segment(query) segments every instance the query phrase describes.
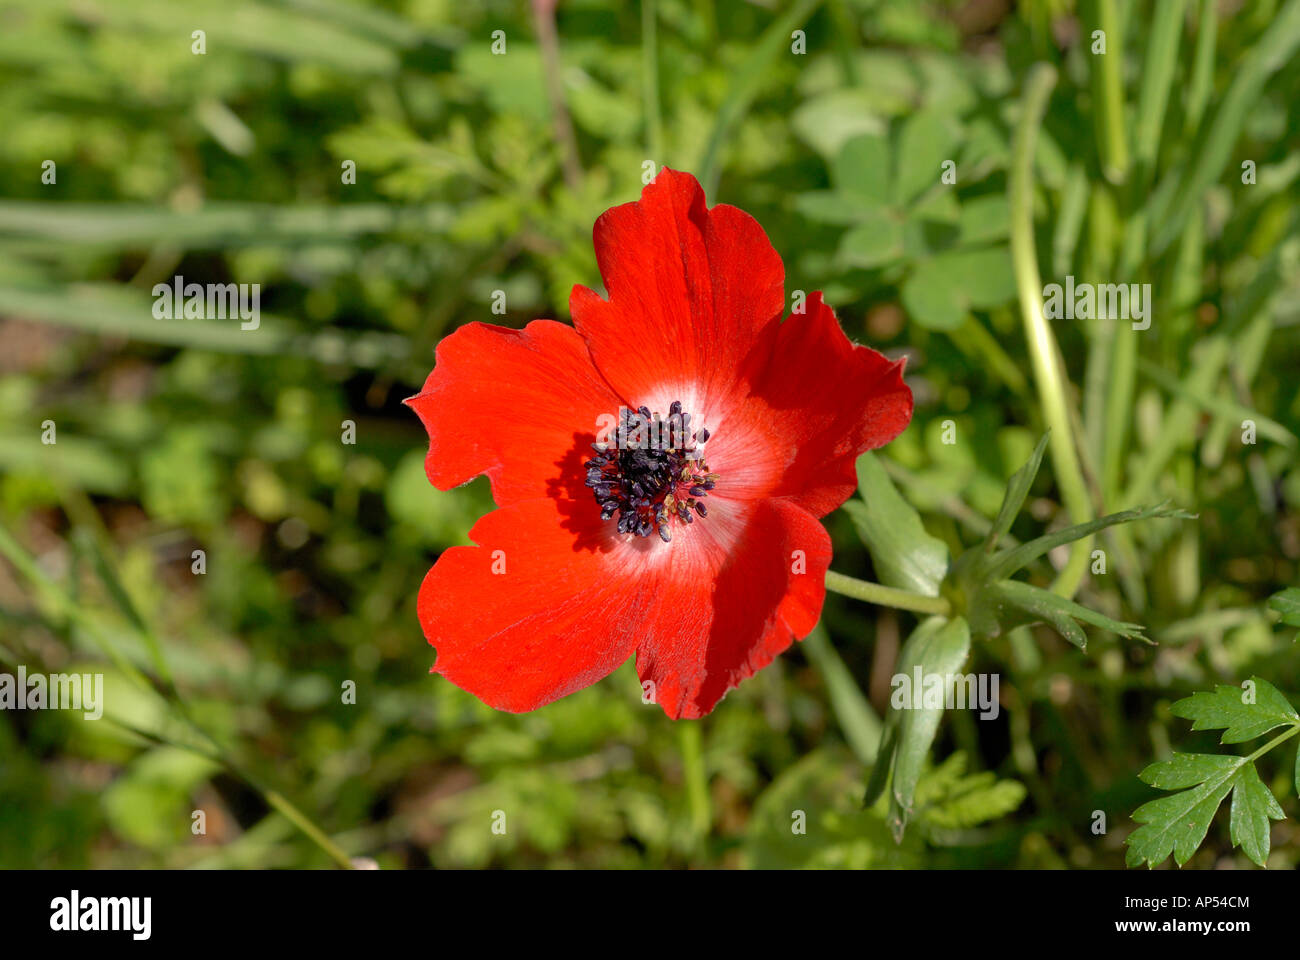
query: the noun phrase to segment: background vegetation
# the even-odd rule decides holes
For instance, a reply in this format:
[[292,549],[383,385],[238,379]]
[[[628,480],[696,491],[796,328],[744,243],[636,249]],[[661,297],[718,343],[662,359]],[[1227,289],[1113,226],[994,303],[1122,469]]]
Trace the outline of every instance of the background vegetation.
[[[318,866],[359,855],[386,867],[1121,866],[1132,809],[1157,794],[1135,775],[1171,749],[1218,749],[1168,710],[1172,700],[1259,674],[1297,701],[1300,657],[1265,598],[1296,581],[1300,557],[1299,210],[1300,2],[1027,2],[566,0],[558,4],[433,0],[0,0],[0,670],[105,672],[106,719],[56,711],[0,713],[0,866]],[[646,161],[696,172],[711,195],[756,215],[787,264],[787,290],[824,290],[851,337],[908,356],[917,415],[878,462],[953,557],[983,537],[1012,475],[1052,423],[1017,304],[1017,272],[1035,261],[1043,281],[1151,282],[1152,328],[1095,320],[1057,321],[1067,419],[1052,440],[1079,452],[1076,472],[1047,460],[1011,533],[1023,540],[1087,515],[1170,499],[1200,520],[1132,524],[1102,537],[1107,573],[1069,567],[1064,547],[1029,568],[1031,583],[1078,574],[1080,603],[1147,628],[1153,647],[1093,629],[1084,653],[1041,625],[975,643],[967,669],[1001,674],[1003,709],[995,721],[954,710],[942,725],[904,842],[891,839],[884,802],[860,811],[899,648],[915,616],[829,595],[822,630],[741,687],[701,724],[675,724],[645,705],[630,664],[596,686],[527,716],[499,715],[435,676],[413,609],[421,576],[492,505],[485,481],[440,494],[423,478],[424,432],[400,402],[423,383],[436,341],[463,322],[565,318],[572,284],[598,285],[590,226],[602,210],[638,196]],[[219,320],[154,320],[150,288],[180,273],[187,281],[261,283],[261,330]],[[1014,138],[1028,86],[1048,98],[1022,201],[1029,257],[1012,258]],[[1273,827],[1272,867],[1300,860],[1288,751],[1258,764],[1292,818]],[[846,510],[829,517],[839,572],[881,580]],[[1230,844],[1225,812],[1191,865],[1249,864]],[[808,835],[790,833],[794,809],[807,811]],[[957,185],[939,183],[942,161],[956,162]],[[507,811],[507,834],[490,832],[492,810]],[[1242,420],[1258,424],[1258,444],[1242,444]],[[507,314],[491,314],[492,291],[506,291]],[[191,573],[193,550],[206,550],[206,574]],[[207,835],[191,834],[196,809],[207,812]],[[1106,30],[1107,54],[1091,53],[1095,29]],[[492,55],[492,31],[505,31],[506,55]],[[41,443],[43,421],[57,423],[57,444]]]

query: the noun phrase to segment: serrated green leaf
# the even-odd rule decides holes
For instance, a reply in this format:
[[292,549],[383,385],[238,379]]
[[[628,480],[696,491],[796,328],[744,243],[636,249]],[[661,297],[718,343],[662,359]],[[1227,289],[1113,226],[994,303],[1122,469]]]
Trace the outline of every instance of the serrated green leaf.
[[1240,757],[1224,755],[1175,753],[1172,758],[1154,763],[1142,770],[1138,775],[1143,782],[1162,790],[1177,790],[1189,788],[1219,774],[1230,774],[1240,763]]
[[938,597],[940,584],[948,570],[948,551],[944,543],[926,532],[918,512],[902,497],[873,453],[867,451],[857,460],[857,473],[860,499],[853,499],[845,504],[860,537],[870,552],[877,577],[884,585]]
[[1230,811],[1230,839],[1234,846],[1240,846],[1244,853],[1259,866],[1265,866],[1270,848],[1270,820],[1284,819],[1285,815],[1273,794],[1261,780],[1253,762],[1244,765],[1236,777]]
[[[1191,788],[1141,805],[1132,816],[1141,825],[1127,839],[1126,861],[1131,867],[1146,862],[1153,867],[1173,853],[1181,867],[1203,841],[1211,819],[1230,788],[1234,792],[1230,812],[1230,838],[1256,865],[1265,866],[1270,847],[1270,819],[1284,819],[1280,804],[1259,777],[1253,759],[1279,741],[1293,735],[1291,731],[1247,757],[1181,754],[1147,767],[1139,775],[1142,780],[1160,789]],[[1254,702],[1244,702],[1245,690],[1227,685],[1176,702],[1172,709],[1176,715],[1193,720],[1193,730],[1225,728],[1221,742],[1234,743],[1252,739],[1279,726],[1300,727],[1300,717],[1291,704],[1268,682],[1253,676]],[[1300,793],[1300,759],[1298,755],[1296,781]]]
[[1133,819],[1141,825],[1125,839],[1128,846],[1126,861],[1131,867],[1146,862],[1152,867],[1164,861],[1172,853],[1180,866],[1184,865],[1203,841],[1215,812],[1233,785],[1235,778],[1246,758],[1236,757],[1230,765],[1220,765],[1199,786],[1147,802],[1134,811]]
[[1199,692],[1172,705],[1171,712],[1176,716],[1193,720],[1193,731],[1224,728],[1220,743],[1241,743],[1253,739],[1277,727],[1287,725],[1300,725],[1300,716],[1286,698],[1271,684],[1259,677],[1252,677],[1249,682],[1253,684],[1254,702],[1247,702],[1248,689],[1219,684],[1214,692]]
[[[913,815],[915,790],[944,711],[943,707],[911,706],[898,711],[891,703],[891,715],[899,713],[897,743],[893,766],[888,821],[896,840],[901,842],[907,822]],[[912,636],[901,652],[896,669],[898,674],[912,677],[918,666],[924,678],[933,675],[946,676],[959,672],[969,654],[970,632],[965,619],[957,618],[943,624],[939,629]]]
[[1281,622],[1286,625],[1300,627],[1300,588],[1291,587],[1281,591],[1271,596],[1268,602],[1269,607],[1281,614]]
[[1039,469],[1050,434],[1049,430],[1042,435],[1029,459],[1009,480],[1001,506],[990,531],[985,540],[985,552],[993,552],[1000,537],[1008,532],[1021,509]]

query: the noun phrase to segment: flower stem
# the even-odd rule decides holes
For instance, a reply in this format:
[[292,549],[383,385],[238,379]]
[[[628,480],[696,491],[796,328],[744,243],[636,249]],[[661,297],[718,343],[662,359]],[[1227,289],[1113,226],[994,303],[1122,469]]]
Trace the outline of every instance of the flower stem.
[[950,602],[945,597],[932,597],[859,579],[828,570],[825,580],[826,588],[830,591],[878,605],[888,606],[920,613],[949,616],[952,611]]
[[708,833],[711,821],[710,799],[703,757],[701,725],[699,721],[687,721],[679,723],[681,752],[690,819],[690,833],[692,845],[696,846]]
[[[1029,347],[1042,414],[1051,432],[1050,446],[1053,464],[1065,507],[1074,523],[1083,523],[1093,518],[1093,511],[1079,461],[1065,393],[1065,376],[1057,344],[1043,313],[1041,279],[1036,258],[1033,228],[1033,160],[1038,131],[1057,75],[1050,64],[1039,63],[1029,72],[1012,149],[1013,164],[1008,183],[1011,224],[1011,251],[1025,333]],[[1068,563],[1053,586],[1054,591],[1066,597],[1072,596],[1081,581],[1090,557],[1092,538],[1086,538],[1073,544]]]

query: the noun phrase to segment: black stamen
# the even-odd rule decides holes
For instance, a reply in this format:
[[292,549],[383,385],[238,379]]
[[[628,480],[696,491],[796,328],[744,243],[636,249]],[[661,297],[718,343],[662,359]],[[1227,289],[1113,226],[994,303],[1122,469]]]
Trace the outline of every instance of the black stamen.
[[709,432],[702,428],[696,433],[689,429],[691,415],[683,410],[681,401],[672,401],[666,418],[643,405],[635,410],[621,409],[612,443],[592,443],[595,454],[585,462],[585,485],[592,489],[605,521],[617,516],[617,532],[646,537],[654,530],[665,543],[672,541],[672,522],[693,523],[696,516],[706,516],[706,509],[694,499],[707,496],[718,479],[703,460],[697,446],[709,438]]

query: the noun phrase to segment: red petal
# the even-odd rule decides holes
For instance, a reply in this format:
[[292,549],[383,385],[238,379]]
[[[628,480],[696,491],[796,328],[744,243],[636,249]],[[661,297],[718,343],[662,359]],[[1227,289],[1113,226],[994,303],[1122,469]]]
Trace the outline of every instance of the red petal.
[[791,315],[779,328],[770,364],[753,376],[752,392],[712,426],[716,435],[707,445],[709,467],[722,476],[715,494],[733,498],[787,497],[819,518],[839,507],[856,489],[855,460],[862,452],[880,447],[895,438],[909,423],[913,406],[911,391],[902,380],[904,361],[892,362],[876,351],[850,342],[819,291],[809,296],[805,313]]
[[591,495],[583,486],[582,462],[592,454],[589,445],[596,437],[598,416],[615,414],[620,403],[594,367],[584,341],[571,327],[549,320],[535,320],[521,331],[475,322],[462,327],[441,341],[436,350],[436,364],[419,395],[407,400],[427,428],[430,440],[425,469],[432,484],[446,490],[487,472],[498,506],[541,497]]
[[608,302],[586,287],[575,286],[569,303],[575,326],[586,339],[597,367],[631,408],[644,404],[660,410],[680,399],[698,422],[718,416],[751,350],[767,351],[784,307],[784,266],[758,223],[742,210],[722,204],[707,210],[702,189],[693,176],[665,168],[643,191],[641,200],[610,209],[595,222],[594,239],[597,261],[609,297]]
[[517,712],[532,710],[602,679],[628,658],[634,650],[650,598],[638,576],[648,556],[649,540],[627,543],[609,535],[614,525],[601,522],[595,504],[539,499],[499,508],[480,519],[469,535],[479,546],[460,546],[445,550],[422,584],[418,604],[419,618],[429,642],[438,649],[434,670],[496,709]]
[[710,499],[708,518],[673,536],[671,563],[650,573],[643,587],[655,597],[637,651],[637,668],[642,681],[654,681],[654,697],[671,718],[696,718],[707,714],[728,691],[770,662],[796,638],[805,637],[816,625],[825,596],[824,578],[831,559],[831,540],[822,525],[806,511],[780,499],[747,503]]

